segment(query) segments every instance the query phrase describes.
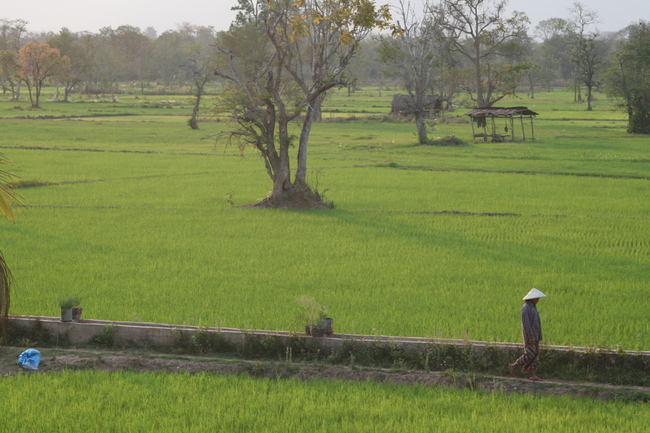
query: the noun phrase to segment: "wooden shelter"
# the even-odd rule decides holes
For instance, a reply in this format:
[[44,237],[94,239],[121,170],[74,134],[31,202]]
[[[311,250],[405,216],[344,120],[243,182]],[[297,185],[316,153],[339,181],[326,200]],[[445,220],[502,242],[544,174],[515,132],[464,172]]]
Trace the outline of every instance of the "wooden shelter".
[[[486,142],[490,137],[491,141],[497,142],[508,141],[516,141],[515,126],[515,118],[519,118],[521,126],[521,139],[525,142],[526,136],[524,119],[527,118],[530,122],[530,135],[532,140],[535,140],[534,133],[533,118],[539,114],[525,107],[490,107],[488,108],[480,108],[474,109],[465,114],[471,118],[473,135],[474,139],[479,138],[483,138]],[[497,119],[504,119],[505,123],[503,130],[504,134],[497,133]],[[484,132],[476,132],[476,128],[480,129]]]

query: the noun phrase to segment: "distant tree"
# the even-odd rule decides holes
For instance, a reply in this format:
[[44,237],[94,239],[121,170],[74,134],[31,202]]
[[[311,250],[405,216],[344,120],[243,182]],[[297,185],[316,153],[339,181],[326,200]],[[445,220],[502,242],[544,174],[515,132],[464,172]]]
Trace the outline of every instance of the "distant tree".
[[596,73],[603,61],[604,53],[604,45],[600,39],[599,31],[596,29],[589,31],[591,27],[598,22],[597,12],[585,9],[581,3],[575,2],[570,9],[570,16],[567,29],[572,48],[571,53],[571,58],[575,65],[575,85],[576,89],[575,98],[576,102],[582,102],[581,90],[581,86],[585,85],[587,92],[587,110],[591,112],[592,108],[593,89],[597,83],[595,79]]
[[11,92],[11,100],[16,102],[19,98],[19,88],[20,80],[16,62],[17,52],[10,50],[0,50],[0,78],[3,94],[9,89]]
[[473,68],[473,86],[475,94],[475,101],[478,107],[487,107],[497,101],[486,98],[489,88],[489,83],[484,80],[486,72],[505,69],[501,66],[491,66],[501,57],[513,49],[511,42],[515,41],[525,33],[529,20],[524,13],[515,11],[510,16],[506,17],[507,0],[442,0],[431,8],[438,15],[437,21],[447,33],[447,37],[455,50],[469,60]]
[[441,49],[435,43],[441,40],[440,30],[435,20],[435,15],[430,12],[427,4],[421,14],[416,14],[410,3],[400,0],[397,9],[398,20],[396,25],[400,28],[394,37],[381,36],[382,44],[380,51],[380,58],[389,68],[393,75],[399,77],[404,85],[412,102],[413,112],[419,144],[428,144],[427,128],[425,123],[428,113],[425,102],[427,93],[431,88],[434,77],[439,69]]
[[154,40],[158,37],[158,35],[156,29],[150,26],[146,28],[145,27],[144,33],[149,39]]
[[67,56],[70,64],[70,68],[63,68],[58,76],[59,82],[63,85],[64,91],[63,101],[68,103],[70,93],[80,84],[93,66],[93,60],[92,51],[88,51],[88,47],[83,36],[75,33],[70,32],[67,28],[63,28],[59,33],[51,36],[47,42],[50,46],[59,50],[62,56]]
[[214,80],[215,76],[214,72],[216,64],[215,53],[210,46],[198,46],[192,57],[188,61],[184,67],[190,71],[192,75],[191,79],[193,95],[195,99],[193,105],[192,114],[188,122],[189,126],[195,130],[199,130],[198,121],[198,115],[200,108],[203,95],[207,84]]
[[551,84],[554,80],[570,81],[573,76],[574,66],[571,60],[571,45],[567,34],[568,22],[561,18],[551,18],[542,21],[538,24],[535,30],[535,34],[541,41],[537,49],[536,63],[540,66],[539,76],[543,84],[550,90]]
[[32,108],[39,108],[39,104],[42,87],[47,79],[61,73],[70,68],[69,58],[61,55],[59,50],[51,47],[46,43],[29,42],[19,50],[17,60],[20,78],[27,86],[30,98]]
[[124,60],[116,44],[113,43],[113,38],[114,30],[109,27],[103,27],[94,38],[95,64],[95,75],[93,81],[96,85],[97,91],[101,91],[102,94],[109,93],[113,102],[115,102],[119,93],[119,82],[122,77],[122,68]]
[[112,54],[118,62],[120,66],[117,73],[121,80],[139,82],[142,94],[144,92],[144,87],[148,72],[148,62],[150,55],[152,42],[146,35],[142,33],[138,27],[123,25],[110,33],[109,38]]
[[365,38],[360,44],[356,56],[352,59],[348,68],[350,77],[357,78],[348,85],[348,97],[363,83],[367,81],[376,81],[381,79],[383,72],[383,67],[379,59],[379,52],[380,42],[375,38]]
[[609,94],[622,98],[624,107],[628,115],[628,133],[650,134],[650,25],[646,22],[641,22],[628,28],[628,37],[617,53],[618,66],[610,72],[607,90]]
[[266,0],[237,0],[237,5],[230,9],[237,12],[235,19],[231,25],[231,29],[235,27],[240,27],[251,24],[255,27],[259,27],[266,16]]
[[535,97],[536,86],[543,82],[546,77],[541,67],[536,63],[541,57],[540,53],[541,49],[541,45],[536,43],[530,38],[526,38],[524,43],[525,47],[525,51],[522,56],[522,57],[530,66],[524,74],[526,80],[529,88],[529,97],[533,100]]
[[0,84],[5,92],[8,86],[12,93],[11,101],[18,101],[20,98],[21,81],[17,72],[16,63],[17,54],[23,43],[23,37],[27,31],[27,22],[23,20],[12,20],[0,19]]

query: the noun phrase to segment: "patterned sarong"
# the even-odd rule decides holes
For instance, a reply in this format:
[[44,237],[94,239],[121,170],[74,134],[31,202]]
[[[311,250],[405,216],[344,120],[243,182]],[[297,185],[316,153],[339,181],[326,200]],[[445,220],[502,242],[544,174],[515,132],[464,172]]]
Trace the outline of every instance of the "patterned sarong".
[[529,371],[532,367],[532,369],[536,369],[537,364],[537,360],[539,352],[539,343],[540,342],[536,341],[533,343],[526,342],[524,349],[524,354],[515,361],[516,365],[523,365],[523,371]]

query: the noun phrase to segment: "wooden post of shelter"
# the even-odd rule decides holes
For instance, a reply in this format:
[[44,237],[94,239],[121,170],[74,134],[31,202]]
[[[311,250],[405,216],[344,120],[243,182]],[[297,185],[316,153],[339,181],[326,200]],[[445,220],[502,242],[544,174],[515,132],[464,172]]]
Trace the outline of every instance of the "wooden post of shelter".
[[535,140],[534,131],[533,117],[531,116],[530,115],[531,131],[531,138],[533,141]]

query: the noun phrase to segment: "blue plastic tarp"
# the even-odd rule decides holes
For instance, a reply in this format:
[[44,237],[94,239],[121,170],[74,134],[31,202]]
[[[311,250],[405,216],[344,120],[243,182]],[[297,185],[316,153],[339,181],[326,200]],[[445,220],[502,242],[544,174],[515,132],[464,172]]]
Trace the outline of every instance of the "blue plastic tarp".
[[18,359],[18,364],[24,368],[30,370],[37,370],[40,363],[41,356],[39,351],[34,349],[28,349],[21,354]]

